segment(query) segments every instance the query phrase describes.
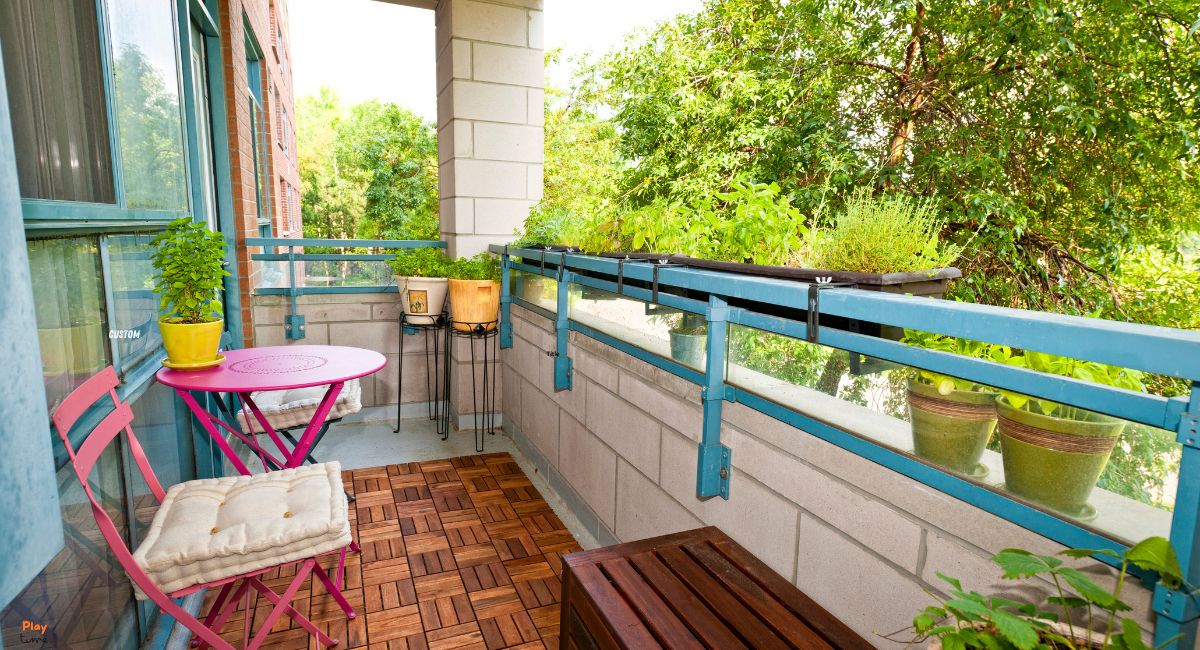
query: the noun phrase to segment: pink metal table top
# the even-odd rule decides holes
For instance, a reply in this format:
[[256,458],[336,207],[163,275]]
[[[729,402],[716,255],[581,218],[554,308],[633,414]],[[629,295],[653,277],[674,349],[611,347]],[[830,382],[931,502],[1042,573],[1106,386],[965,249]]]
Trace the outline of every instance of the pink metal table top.
[[[231,447],[220,429],[241,440],[260,457],[265,469],[298,467],[317,441],[318,433],[330,412],[345,382],[374,373],[385,366],[386,360],[381,353],[358,348],[338,346],[307,345],[303,346],[278,346],[232,350],[225,353],[226,361],[219,366],[199,371],[181,371],[163,368],[155,374],[159,381],[175,390],[234,467],[244,476],[252,473]],[[325,385],[329,387],[300,438],[290,449],[255,403],[251,393],[262,391],[274,391]],[[278,449],[279,457],[263,448],[252,433],[246,434],[205,410],[191,392],[235,393]],[[216,404],[234,416],[219,396]]]
[[374,351],[351,347],[317,345],[273,346],[224,351],[226,361],[219,366],[199,371],[182,371],[164,368],[156,372],[158,381],[173,388],[196,391],[245,393],[259,391],[281,390],[339,383],[371,374],[383,368],[386,362],[383,355]]

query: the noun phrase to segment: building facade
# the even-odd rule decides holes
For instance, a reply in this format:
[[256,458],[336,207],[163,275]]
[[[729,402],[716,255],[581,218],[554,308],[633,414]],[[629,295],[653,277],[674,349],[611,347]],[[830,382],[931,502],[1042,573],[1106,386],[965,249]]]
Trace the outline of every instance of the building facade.
[[[23,647],[29,627],[45,625],[50,648],[136,647],[158,624],[155,608],[134,599],[130,583],[105,547],[56,437],[46,427],[46,413],[86,378],[112,364],[123,380],[118,394],[134,408],[137,433],[165,485],[214,473],[213,455],[172,392],[152,380],[162,355],[150,258],[153,238],[174,219],[188,215],[224,235],[231,272],[225,293],[226,321],[232,345],[252,344],[247,297],[259,271],[250,265],[243,239],[256,236],[295,237],[301,232],[286,0],[6,0],[0,3],[0,52],[3,58],[0,110],[0,162],[13,165],[0,171],[0,193],[24,232],[24,246],[8,240],[4,260],[11,279],[31,278],[4,295],[4,309],[18,315],[27,307],[35,326],[31,332],[6,331],[5,360],[17,349],[40,362],[41,372],[11,378],[38,397],[16,403],[26,414],[5,414],[5,455],[25,442],[38,452],[20,463],[24,474],[7,473],[15,505],[36,503],[39,516],[20,526],[20,537],[4,534],[3,551],[14,554],[0,581],[2,647]],[[111,446],[93,471],[93,483],[133,549],[154,514],[149,492],[120,449]],[[48,516],[57,502],[60,516]]]

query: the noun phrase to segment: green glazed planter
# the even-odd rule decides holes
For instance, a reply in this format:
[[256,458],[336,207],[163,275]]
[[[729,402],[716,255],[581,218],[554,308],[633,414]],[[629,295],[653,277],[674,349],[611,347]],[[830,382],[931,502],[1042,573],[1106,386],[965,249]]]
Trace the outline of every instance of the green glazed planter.
[[706,351],[707,334],[686,334],[673,331],[669,333],[671,354],[672,359],[690,367],[699,369],[704,367]]
[[1002,454],[1007,489],[1015,494],[1073,517],[1089,520],[1097,514],[1087,501],[1111,454],[1113,446],[1125,427],[1125,421],[1090,412],[1081,412],[1086,419],[1066,419],[1013,408],[1003,397],[997,403]]
[[932,385],[911,381],[908,385],[910,414],[915,454],[953,472],[978,478],[986,475],[987,469],[979,461],[996,427],[997,421],[995,402],[996,393],[988,392],[955,390],[944,396]]

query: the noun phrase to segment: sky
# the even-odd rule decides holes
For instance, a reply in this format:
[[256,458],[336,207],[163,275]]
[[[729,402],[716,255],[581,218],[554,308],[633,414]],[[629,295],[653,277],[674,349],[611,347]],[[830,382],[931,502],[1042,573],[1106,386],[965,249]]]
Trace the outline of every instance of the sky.
[[[433,12],[368,0],[291,0],[289,5],[292,61],[296,97],[315,93],[323,84],[333,87],[345,102],[356,103],[370,98],[396,102],[431,120],[436,118],[434,30]],[[563,47],[567,57],[588,51],[603,52],[622,43],[625,34],[640,27],[649,26],[677,14],[699,10],[703,0],[545,0],[545,48]]]

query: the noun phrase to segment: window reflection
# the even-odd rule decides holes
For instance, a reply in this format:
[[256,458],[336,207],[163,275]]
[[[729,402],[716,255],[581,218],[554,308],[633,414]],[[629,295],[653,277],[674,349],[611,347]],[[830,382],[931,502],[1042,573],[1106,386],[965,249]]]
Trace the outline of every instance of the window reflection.
[[114,64],[114,95],[127,207],[139,209],[186,210],[188,205],[182,138],[179,85],[174,37],[174,20],[170,0],[108,0],[108,8]]
[[84,381],[110,363],[103,287],[97,237],[76,237],[74,238],[34,240],[28,243],[30,265],[33,281],[38,335],[48,402],[51,408]]
[[111,155],[105,106],[96,6],[94,0],[6,0],[0,3],[0,35],[21,196],[28,198],[105,203],[115,202]]
[[113,302],[112,329],[118,352],[121,369],[131,368],[158,349],[161,344],[161,338],[157,323],[159,298],[152,290],[154,271],[151,261],[153,234],[112,236],[108,237],[108,245]]
[[[21,641],[21,620],[28,620],[47,624],[46,643],[41,647],[83,650],[110,647],[133,647],[136,643],[136,615],[131,585],[123,569],[111,553],[96,524],[88,501],[71,467],[67,466],[58,472],[62,520],[64,526],[65,546],[49,564],[2,613],[3,647],[26,647]],[[122,483],[123,468],[118,447],[112,443],[101,456],[92,472],[90,482],[93,492],[120,531],[127,530],[126,504]]]

